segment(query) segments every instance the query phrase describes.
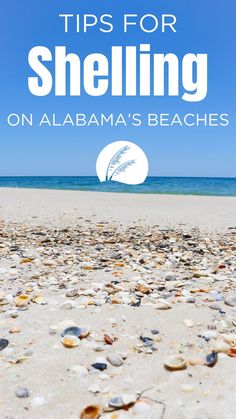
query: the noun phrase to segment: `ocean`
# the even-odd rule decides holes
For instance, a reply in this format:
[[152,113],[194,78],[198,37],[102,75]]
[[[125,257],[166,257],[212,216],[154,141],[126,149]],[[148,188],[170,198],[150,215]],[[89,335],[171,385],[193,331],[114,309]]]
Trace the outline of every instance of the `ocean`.
[[0,177],[0,187],[23,188],[53,189],[62,190],[100,191],[105,192],[143,193],[146,194],[167,194],[190,195],[221,196],[236,196],[236,178],[211,178],[189,177],[148,177],[143,184],[135,186],[126,185],[116,182],[112,182],[100,183],[97,177],[89,176],[65,176],[46,176],[44,177]]

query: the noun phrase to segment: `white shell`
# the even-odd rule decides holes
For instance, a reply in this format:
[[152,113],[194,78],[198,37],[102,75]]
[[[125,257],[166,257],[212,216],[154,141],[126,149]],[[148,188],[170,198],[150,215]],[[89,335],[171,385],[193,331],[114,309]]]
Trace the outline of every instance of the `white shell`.
[[187,365],[186,359],[183,357],[179,355],[172,355],[167,358],[164,364],[167,369],[174,371],[174,370],[178,370],[185,369]]
[[150,410],[151,407],[149,403],[143,400],[140,400],[136,402],[134,407],[133,408],[133,414],[136,415],[147,414]]
[[155,309],[162,310],[167,310],[172,308],[171,304],[165,300],[163,299],[159,299],[157,302],[155,307],[157,308]]

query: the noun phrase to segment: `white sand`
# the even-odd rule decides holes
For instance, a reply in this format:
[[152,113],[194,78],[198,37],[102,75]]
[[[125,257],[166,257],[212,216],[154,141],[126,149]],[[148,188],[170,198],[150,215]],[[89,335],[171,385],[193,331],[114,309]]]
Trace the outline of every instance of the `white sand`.
[[206,197],[200,196],[132,194],[68,191],[22,189],[0,188],[0,217],[5,220],[24,221],[30,221],[35,223],[64,224],[78,223],[79,217],[88,218],[97,221],[105,220],[126,223],[144,221],[148,223],[160,225],[161,227],[170,226],[174,226],[177,224],[184,224],[195,227],[215,229],[224,229],[236,225],[236,197]]
[[[0,360],[0,419],[27,419],[76,419],[84,406],[101,401],[103,394],[93,395],[87,388],[98,381],[102,389],[108,387],[113,394],[141,391],[147,387],[154,386],[153,397],[166,403],[166,411],[163,419],[233,419],[236,415],[235,390],[236,360],[221,353],[217,364],[214,368],[198,365],[179,372],[170,373],[164,369],[163,364],[166,357],[180,344],[188,356],[201,354],[199,347],[201,340],[198,335],[217,319],[221,319],[220,313],[208,308],[209,303],[202,300],[204,296],[198,295],[199,304],[178,304],[169,311],[158,311],[146,305],[136,308],[119,305],[90,306],[86,309],[77,308],[67,311],[61,310],[60,305],[66,298],[63,289],[53,291],[42,288],[42,295],[49,303],[45,306],[31,304],[29,310],[21,312],[18,319],[5,318],[4,313],[0,314],[0,337],[6,337],[10,342],[10,349],[17,350],[21,353],[28,349],[32,349],[33,353],[28,360],[21,364],[10,364]],[[144,224],[166,227],[183,224],[183,229],[190,227],[198,227],[206,232],[212,230],[218,230],[225,232],[228,228],[236,225],[236,198],[156,195],[122,194],[70,191],[58,191],[0,188],[0,219],[10,227],[12,222],[25,223],[29,226],[36,225],[63,226],[84,223],[84,220]],[[78,348],[66,349],[61,345],[60,335],[49,335],[49,327],[65,319],[69,319],[80,325],[89,325],[95,333],[104,332],[120,336],[118,342],[114,344],[115,350],[128,353],[128,359],[119,369],[108,367],[112,378],[103,382],[98,380],[96,376],[89,374],[82,379],[67,370],[77,364],[90,366],[97,356],[104,356],[104,353],[95,353],[86,347],[86,342]],[[131,349],[137,344],[137,336],[143,333],[150,336],[150,330],[155,328],[160,330],[161,341],[157,345],[158,351],[151,355],[141,355]],[[109,272],[95,271],[88,275],[88,280],[102,282],[114,279]],[[21,283],[2,279],[3,292],[10,295]],[[31,395],[29,399],[19,399],[14,395],[18,385],[29,388]],[[42,394],[47,402],[40,407],[32,407],[33,398]],[[235,318],[235,309],[222,304],[228,315]],[[187,328],[183,323],[183,319],[191,319],[194,323],[194,328]],[[17,324],[21,331],[10,335],[7,330]],[[8,256],[0,261],[0,267],[9,266]],[[150,416],[144,419],[162,419],[162,409],[156,417]],[[211,345],[203,342],[203,349],[210,351]],[[112,328],[111,319],[116,319],[117,327]],[[191,388],[190,392],[184,391],[182,386]],[[42,272],[41,268],[34,267],[30,269]],[[126,278],[127,273],[125,269],[122,278]],[[216,256],[216,262],[220,263],[220,257]]]

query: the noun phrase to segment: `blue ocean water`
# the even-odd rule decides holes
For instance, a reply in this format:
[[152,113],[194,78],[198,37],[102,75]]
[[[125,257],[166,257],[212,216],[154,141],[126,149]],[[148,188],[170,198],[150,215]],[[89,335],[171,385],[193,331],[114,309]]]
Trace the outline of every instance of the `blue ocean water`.
[[143,184],[135,186],[124,185],[117,182],[110,182],[100,183],[97,177],[90,176],[82,177],[72,177],[46,176],[44,177],[0,177],[0,187],[25,188],[53,189],[70,190],[95,191],[135,193],[156,194],[170,194],[193,195],[226,196],[236,196],[236,178],[210,178],[188,177],[148,177]]

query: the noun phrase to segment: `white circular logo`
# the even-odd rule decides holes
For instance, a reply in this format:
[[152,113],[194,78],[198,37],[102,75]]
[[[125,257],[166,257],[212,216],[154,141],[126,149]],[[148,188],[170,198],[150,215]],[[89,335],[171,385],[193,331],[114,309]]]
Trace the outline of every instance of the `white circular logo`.
[[131,185],[137,185],[144,182],[148,174],[148,161],[146,156],[142,149],[134,143],[126,141],[115,141],[106,146],[100,153],[97,159],[96,166],[97,176],[101,182],[110,181],[114,181]]

